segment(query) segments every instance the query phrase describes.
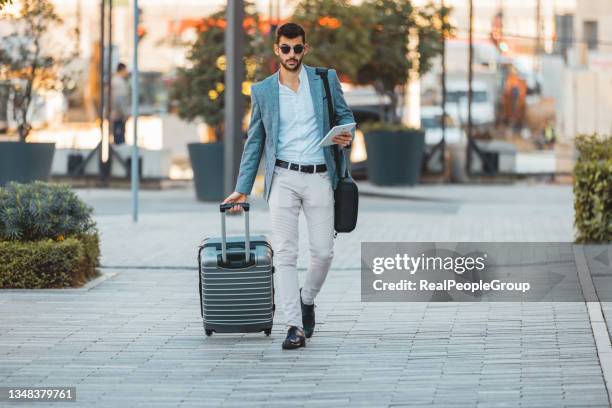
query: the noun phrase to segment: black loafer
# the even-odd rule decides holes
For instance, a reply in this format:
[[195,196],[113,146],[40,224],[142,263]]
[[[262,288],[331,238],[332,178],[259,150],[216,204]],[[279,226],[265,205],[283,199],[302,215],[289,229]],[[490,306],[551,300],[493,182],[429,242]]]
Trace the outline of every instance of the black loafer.
[[295,349],[301,347],[305,347],[305,339],[304,334],[299,328],[295,326],[291,326],[288,330],[287,336],[282,345],[282,349]]
[[300,301],[302,314],[302,318],[305,335],[306,338],[311,338],[313,334],[315,326],[315,305],[307,305],[302,302],[301,295],[301,288],[300,290]]

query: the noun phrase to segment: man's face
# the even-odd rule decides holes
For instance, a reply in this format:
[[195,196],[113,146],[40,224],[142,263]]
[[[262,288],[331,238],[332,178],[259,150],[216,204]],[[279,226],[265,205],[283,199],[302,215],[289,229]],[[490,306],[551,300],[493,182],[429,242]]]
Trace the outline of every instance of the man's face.
[[[301,36],[291,39],[281,36],[277,44],[274,45],[274,52],[279,58],[281,65],[286,69],[290,71],[296,71],[300,68],[303,58],[308,52],[308,45],[304,44]],[[295,46],[300,46],[304,49],[300,52],[296,53]],[[282,52],[288,50],[288,53]]]

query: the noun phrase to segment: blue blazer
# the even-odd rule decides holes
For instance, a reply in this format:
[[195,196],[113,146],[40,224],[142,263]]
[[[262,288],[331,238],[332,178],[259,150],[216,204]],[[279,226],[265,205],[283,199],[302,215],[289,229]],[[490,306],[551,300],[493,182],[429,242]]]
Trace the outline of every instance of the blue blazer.
[[[264,166],[265,175],[264,184],[264,199],[268,201],[271,187],[277,151],[280,123],[278,73],[278,72],[251,86],[251,115],[247,138],[242,155],[235,191],[249,195],[252,189],[259,165],[263,153],[265,157]],[[315,68],[303,64],[308,76],[309,85],[319,131],[319,138],[323,138],[330,128],[326,98],[322,78],[315,73]],[[330,68],[328,75],[333,104],[338,125],[355,122],[354,117],[345,100],[336,71]],[[332,184],[334,190],[339,180],[333,154],[332,146],[323,147],[326,162]],[[340,148],[340,159],[341,171],[345,170],[347,159]]]

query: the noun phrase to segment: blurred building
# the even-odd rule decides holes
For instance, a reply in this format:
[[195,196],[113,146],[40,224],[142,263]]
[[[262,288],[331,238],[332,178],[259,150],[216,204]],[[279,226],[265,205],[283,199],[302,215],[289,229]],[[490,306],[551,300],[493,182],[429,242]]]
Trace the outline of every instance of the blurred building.
[[612,66],[612,2],[608,0],[577,0],[575,12],[572,23],[572,40],[568,47],[567,54],[567,63],[565,68],[563,81],[562,112],[558,119],[558,124],[566,138],[571,138],[578,133],[591,133],[595,132],[608,134],[612,132]]

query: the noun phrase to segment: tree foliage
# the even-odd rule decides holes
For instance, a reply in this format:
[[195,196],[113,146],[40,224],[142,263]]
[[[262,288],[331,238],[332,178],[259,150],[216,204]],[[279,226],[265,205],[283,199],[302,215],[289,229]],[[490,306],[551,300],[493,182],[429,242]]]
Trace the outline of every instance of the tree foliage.
[[[171,92],[172,98],[176,103],[178,114],[181,118],[188,120],[201,119],[208,125],[214,128],[218,139],[222,137],[224,120],[225,58],[225,45],[224,40],[226,23],[225,19],[226,11],[224,9],[202,20],[198,36],[194,43],[190,45],[187,55],[189,66],[179,69]],[[242,91],[246,107],[250,106],[250,86],[251,82],[262,79],[265,74],[265,62],[269,47],[262,32],[262,24],[253,4],[248,2],[245,5],[245,18],[244,23],[245,31],[244,52],[245,80]]]
[[[398,123],[401,119],[397,112],[397,107],[403,95],[403,89],[409,79],[410,71],[415,68],[419,74],[424,74],[431,69],[434,58],[441,54],[443,39],[451,36],[454,30],[447,19],[452,9],[428,3],[420,7],[415,7],[410,0],[366,0],[357,6],[346,0],[302,0],[297,4],[292,20],[304,26],[307,33],[307,41],[311,47],[311,52],[306,58],[313,65],[320,65],[334,68],[354,82],[363,85],[372,85],[380,95],[389,97],[391,103],[390,116],[383,119],[387,122]],[[418,67],[412,67],[413,60],[418,60]],[[410,58],[411,49],[415,52],[416,58]]]
[[9,17],[13,27],[13,32],[9,35],[4,37],[0,45],[0,80],[11,82],[12,88],[13,116],[18,125],[18,132],[21,140],[25,141],[31,129],[30,120],[30,110],[33,99],[36,92],[61,89],[64,82],[70,79],[71,74],[63,70],[73,57],[72,55],[64,55],[62,49],[53,47],[50,40],[50,33],[63,23],[52,2],[48,0],[21,0],[18,15]]
[[370,59],[372,55],[372,48],[369,44],[369,33],[363,29],[367,22],[367,16],[364,9],[350,4],[349,0],[303,0],[297,5],[292,17],[293,21],[303,26],[307,34],[307,42],[310,46],[310,51],[305,60],[311,65],[316,66],[332,67],[341,73],[349,77],[352,81],[356,81],[358,71],[362,62]]
[[[391,117],[385,118],[387,122],[397,123],[401,120],[396,110],[405,85],[409,81],[410,70],[415,69],[422,75],[431,69],[433,59],[441,54],[443,36],[447,36],[453,31],[447,19],[451,9],[447,7],[439,7],[431,3],[418,7],[413,6],[410,1],[400,0],[367,0],[360,6],[366,9],[369,17],[369,23],[366,27],[370,36],[370,44],[373,50],[372,57],[361,65],[358,74],[358,84],[372,84],[379,94],[388,96],[391,101]],[[413,60],[410,56],[411,48],[416,48],[418,67],[413,67]],[[416,45],[412,45],[411,41],[417,41]]]
[[[301,0],[296,6],[292,20],[305,28],[311,50],[305,61],[310,65],[332,67],[355,83],[373,85],[379,94],[388,96],[391,100],[393,114],[385,120],[397,124],[400,120],[397,109],[412,66],[412,59],[407,56],[414,47],[418,61],[418,71],[421,75],[431,69],[433,59],[442,53],[442,39],[451,36],[453,29],[447,20],[451,8],[434,6],[433,2],[417,8],[408,0],[366,0],[357,6],[348,0]],[[189,120],[199,118],[215,129],[217,134],[221,136],[224,116],[224,25],[225,9],[203,20],[198,38],[190,47],[187,57],[190,65],[178,71],[172,94],[177,104],[179,116]],[[245,51],[246,83],[244,87],[245,101],[248,107],[248,84],[252,81],[260,80],[268,73],[266,69],[272,50],[270,37],[265,38],[260,28],[262,25],[252,3],[246,3],[246,19],[255,22],[246,30]]]

